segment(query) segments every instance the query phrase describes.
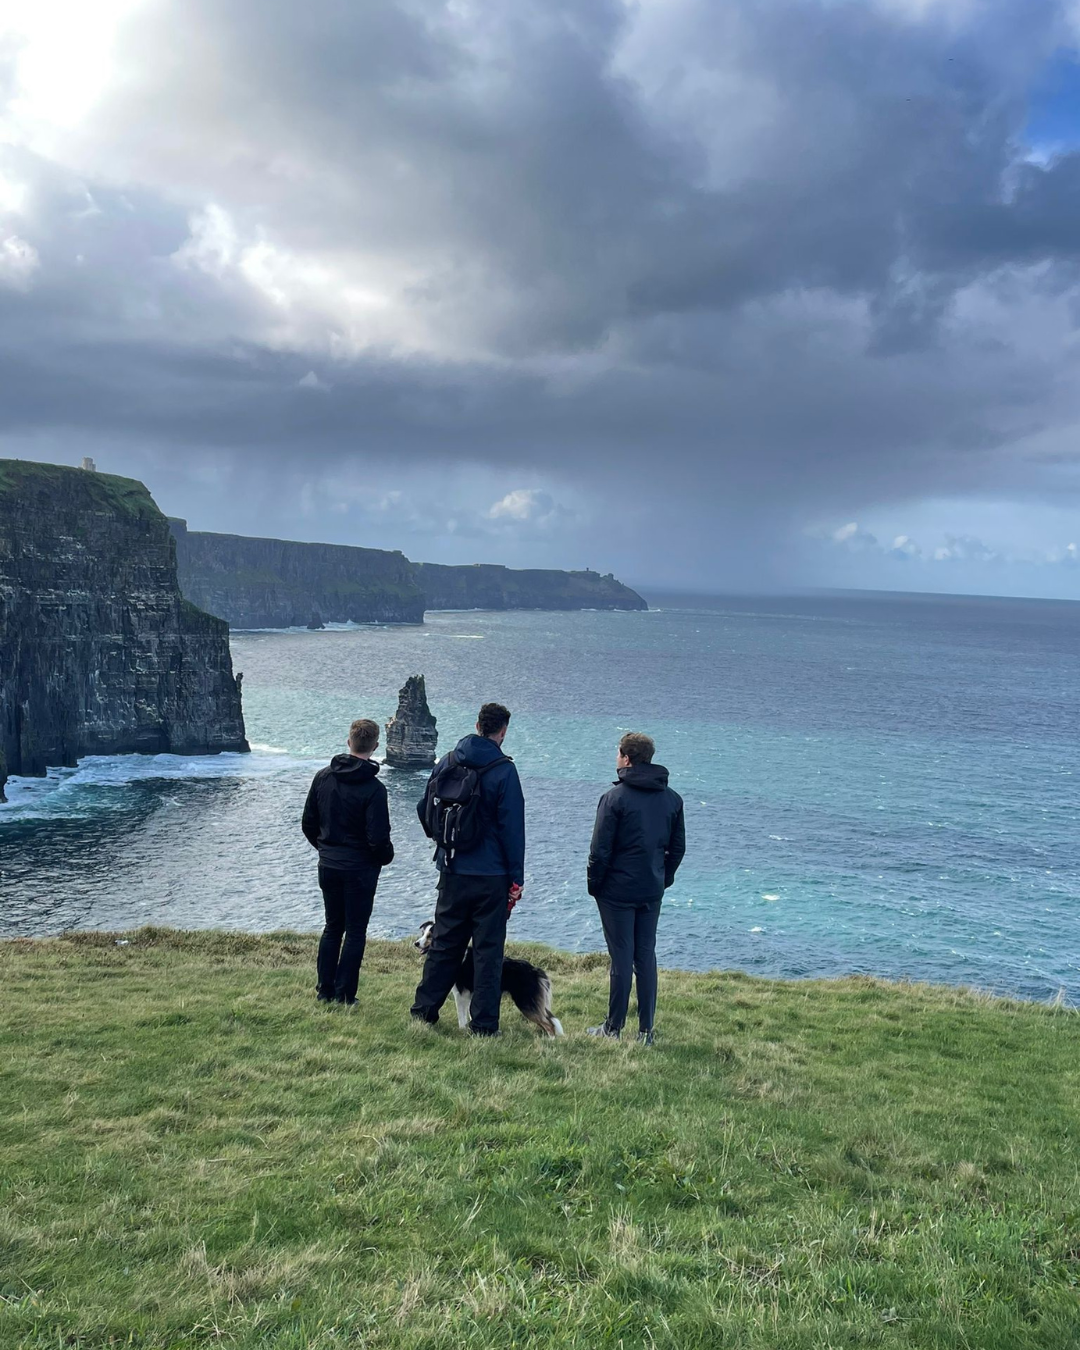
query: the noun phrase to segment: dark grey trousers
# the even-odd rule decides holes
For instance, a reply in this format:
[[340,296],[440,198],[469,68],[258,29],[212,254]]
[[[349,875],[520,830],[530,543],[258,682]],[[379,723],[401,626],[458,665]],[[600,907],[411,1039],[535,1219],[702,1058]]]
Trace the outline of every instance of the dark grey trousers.
[[655,951],[656,930],[662,901],[639,907],[614,904],[597,900],[606,943],[611,962],[607,1024],[609,1029],[621,1031],[626,1021],[631,990],[632,977],[636,977],[639,1030],[644,1031],[653,1030],[657,992],[657,969]]
[[454,985],[470,940],[473,948],[474,980],[469,1028],[477,1034],[494,1034],[499,1028],[502,966],[507,923],[507,906],[510,881],[508,876],[476,876],[445,873],[440,880],[434,930],[411,1012],[413,1016],[432,1023],[437,1022],[439,1010]]

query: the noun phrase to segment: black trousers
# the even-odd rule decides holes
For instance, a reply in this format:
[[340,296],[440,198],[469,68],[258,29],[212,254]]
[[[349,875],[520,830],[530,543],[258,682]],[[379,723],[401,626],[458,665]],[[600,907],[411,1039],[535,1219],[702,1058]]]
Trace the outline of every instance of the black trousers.
[[610,958],[609,1007],[606,1025],[612,1030],[622,1030],[627,1017],[632,977],[636,977],[639,1030],[644,1031],[653,1030],[657,992],[657,969],[655,951],[655,941],[661,901],[640,908],[597,900],[606,943]]
[[320,866],[318,875],[324,901],[325,925],[319,944],[317,960],[318,994],[323,997],[350,1003],[355,1001],[359,976],[379,873],[377,869],[361,872],[340,871]]
[[437,1022],[439,1010],[453,987],[470,940],[473,948],[474,976],[469,1029],[478,1034],[494,1034],[499,1028],[502,969],[508,911],[509,876],[473,876],[444,873],[440,879],[433,934],[411,1014],[430,1023]]

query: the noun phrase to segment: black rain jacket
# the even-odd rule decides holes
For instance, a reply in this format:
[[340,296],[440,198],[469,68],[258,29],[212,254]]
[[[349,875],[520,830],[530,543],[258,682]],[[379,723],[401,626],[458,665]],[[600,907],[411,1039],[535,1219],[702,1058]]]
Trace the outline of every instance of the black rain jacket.
[[386,789],[377,779],[379,763],[341,753],[314,776],[303,811],[302,830],[309,843],[318,850],[320,866],[338,871],[372,871],[391,862],[394,856],[391,834]]
[[682,798],[668,786],[668,770],[659,764],[639,764],[618,770],[618,782],[600,798],[589,854],[587,878],[589,894],[605,902],[636,907],[658,902],[672,882],[686,850]]

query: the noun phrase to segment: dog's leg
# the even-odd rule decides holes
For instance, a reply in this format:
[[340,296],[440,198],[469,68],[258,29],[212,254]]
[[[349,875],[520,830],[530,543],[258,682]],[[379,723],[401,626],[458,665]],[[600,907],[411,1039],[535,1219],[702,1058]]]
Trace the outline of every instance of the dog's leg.
[[459,1029],[465,1030],[469,1023],[472,994],[470,990],[463,990],[456,986],[453,991],[457,1012]]

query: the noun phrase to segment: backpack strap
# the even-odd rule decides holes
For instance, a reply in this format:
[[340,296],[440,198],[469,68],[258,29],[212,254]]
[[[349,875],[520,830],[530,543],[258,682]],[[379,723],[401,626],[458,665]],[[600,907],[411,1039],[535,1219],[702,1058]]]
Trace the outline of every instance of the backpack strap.
[[479,777],[483,775],[490,769],[496,767],[502,763],[513,762],[512,757],[506,755],[502,755],[497,758],[482,766],[474,767],[473,771]]

